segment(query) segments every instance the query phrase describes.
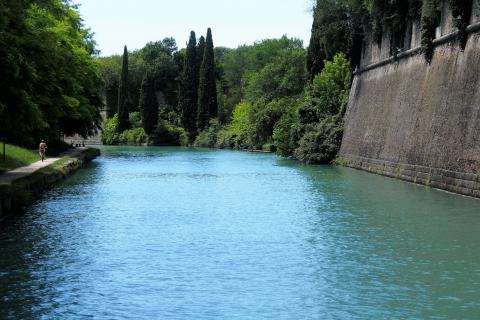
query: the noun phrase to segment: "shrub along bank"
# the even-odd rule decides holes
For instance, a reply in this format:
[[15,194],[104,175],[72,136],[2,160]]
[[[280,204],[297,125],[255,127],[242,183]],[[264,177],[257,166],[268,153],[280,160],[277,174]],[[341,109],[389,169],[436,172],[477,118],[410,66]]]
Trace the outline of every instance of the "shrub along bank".
[[210,121],[210,127],[198,135],[194,145],[200,147],[209,147],[277,151],[281,156],[293,157],[306,163],[330,163],[336,155],[339,149],[343,133],[343,117],[348,100],[351,77],[351,71],[349,62],[343,54],[339,54],[331,61],[326,61],[324,69],[302,93],[298,95],[268,100],[265,96],[252,103],[243,101],[234,107],[231,123],[223,126],[216,120]]

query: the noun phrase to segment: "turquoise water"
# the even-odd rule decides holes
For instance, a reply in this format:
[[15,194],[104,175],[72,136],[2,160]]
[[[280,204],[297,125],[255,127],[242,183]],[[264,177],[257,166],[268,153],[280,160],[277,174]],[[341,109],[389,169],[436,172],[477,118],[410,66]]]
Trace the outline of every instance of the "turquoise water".
[[477,319],[480,314],[480,201],[450,194],[346,168],[326,166],[306,166],[268,154],[170,148],[104,147],[102,156],[38,200],[21,216],[0,227],[0,319],[78,319],[91,317],[97,319]]

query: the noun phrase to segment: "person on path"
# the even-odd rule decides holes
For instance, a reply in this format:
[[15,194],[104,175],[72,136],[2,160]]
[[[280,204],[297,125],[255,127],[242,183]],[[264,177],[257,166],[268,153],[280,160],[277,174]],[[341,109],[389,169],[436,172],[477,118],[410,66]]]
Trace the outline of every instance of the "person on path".
[[39,152],[42,162],[44,161],[47,147],[47,145],[44,140],[41,140],[41,143],[39,145]]

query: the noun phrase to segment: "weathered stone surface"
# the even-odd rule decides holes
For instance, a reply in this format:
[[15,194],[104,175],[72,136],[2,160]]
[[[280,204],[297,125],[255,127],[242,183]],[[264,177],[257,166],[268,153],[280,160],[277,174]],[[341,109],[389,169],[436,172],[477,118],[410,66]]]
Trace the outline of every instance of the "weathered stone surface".
[[[437,45],[431,64],[426,63],[424,56],[418,53],[406,56],[394,62],[371,68],[364,63],[376,63],[385,56],[388,50],[371,42],[367,43],[362,62],[363,69],[356,73],[350,95],[350,100],[345,118],[345,130],[339,156],[348,166],[417,183],[424,184],[451,191],[478,197],[480,180],[480,35],[477,27],[470,36],[465,50],[461,50],[455,40]],[[453,31],[445,19],[442,23],[442,30]],[[475,7],[472,22],[478,21],[476,15],[480,9]]]

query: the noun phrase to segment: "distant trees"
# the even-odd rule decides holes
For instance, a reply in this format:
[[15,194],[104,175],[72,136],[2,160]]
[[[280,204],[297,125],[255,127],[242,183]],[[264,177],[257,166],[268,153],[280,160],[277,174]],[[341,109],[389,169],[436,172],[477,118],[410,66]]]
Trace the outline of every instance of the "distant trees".
[[197,46],[196,56],[197,64],[197,71],[196,71],[199,76],[200,72],[200,71],[204,56],[205,46],[205,37],[203,36],[202,35],[199,39]]
[[128,85],[128,55],[127,46],[125,46],[123,55],[121,75],[119,83],[118,98],[118,124],[117,128],[120,133],[130,128],[129,121],[129,108]]
[[151,72],[147,72],[142,82],[140,98],[139,106],[141,113],[142,124],[146,134],[150,135],[154,133],[157,124],[158,118],[158,104],[155,89],[155,80]]
[[[205,37],[200,37],[197,44],[195,32],[191,32],[187,48],[178,51],[171,41],[153,42],[129,55],[137,62],[133,72],[143,74],[142,84],[138,86],[135,81],[126,79],[140,92],[137,106],[130,109],[131,129],[120,131],[115,122],[119,114],[106,122],[103,140],[107,143],[145,143],[157,145],[192,145],[201,147],[276,150],[280,155],[294,157],[308,163],[329,163],[338,151],[343,130],[343,115],[347,102],[352,72],[346,54],[333,55],[332,60],[322,61],[322,68],[309,84],[309,73],[306,67],[307,51],[300,40],[283,37],[279,39],[269,39],[234,49],[214,48],[212,32],[209,28]],[[106,58],[101,58],[104,70],[114,70]],[[178,92],[172,89],[178,83]],[[322,40],[331,39],[330,35]]]
[[211,29],[208,27],[206,41],[202,64],[200,70],[198,108],[198,128],[200,131],[206,128],[211,118],[216,118],[218,113],[216,79],[214,49]]
[[189,136],[190,141],[193,142],[197,133],[197,113],[198,91],[197,52],[196,36],[194,31],[191,31],[189,41],[187,46],[180,87],[179,100],[179,107],[182,117],[182,123]]
[[189,41],[186,49],[181,80],[178,105],[182,115],[182,123],[189,135],[190,142],[193,143],[198,133],[207,128],[209,124],[210,119],[217,117],[218,113],[217,94],[217,77],[213,42],[211,29],[208,27],[206,39],[201,36],[197,45],[196,40],[195,31],[191,32]]

